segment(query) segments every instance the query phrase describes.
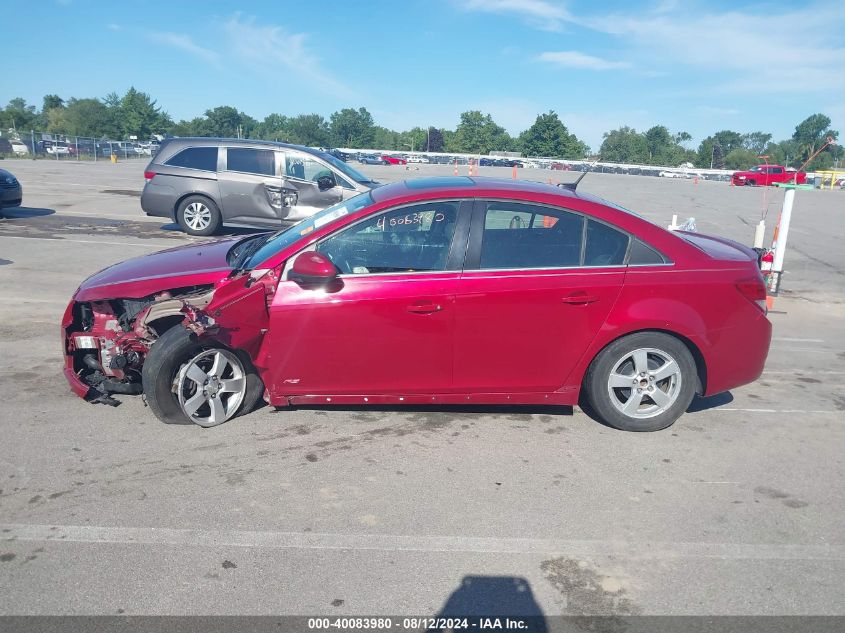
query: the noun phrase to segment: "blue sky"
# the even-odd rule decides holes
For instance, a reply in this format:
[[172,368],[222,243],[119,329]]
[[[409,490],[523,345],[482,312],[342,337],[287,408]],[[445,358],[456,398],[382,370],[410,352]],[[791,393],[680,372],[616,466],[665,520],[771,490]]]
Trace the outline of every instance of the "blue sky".
[[641,131],[657,123],[694,135],[691,145],[720,129],[773,132],[776,141],[791,135],[797,123],[814,112],[825,112],[845,137],[845,13],[833,3],[773,2],[746,4],[731,2],[583,2],[572,0],[343,0],[256,2],[110,2],[91,0],[5,0],[4,17],[4,57],[0,104],[18,95],[39,106],[45,93],[78,98],[124,92],[131,85],[152,95],[174,119],[191,118],[216,105],[232,105],[259,119],[269,114],[330,113],[343,107],[366,107],[381,125],[400,130],[428,124],[454,128],[462,111],[479,108],[514,134],[529,126],[540,111],[555,110],[571,130],[597,150],[605,131],[627,124]]

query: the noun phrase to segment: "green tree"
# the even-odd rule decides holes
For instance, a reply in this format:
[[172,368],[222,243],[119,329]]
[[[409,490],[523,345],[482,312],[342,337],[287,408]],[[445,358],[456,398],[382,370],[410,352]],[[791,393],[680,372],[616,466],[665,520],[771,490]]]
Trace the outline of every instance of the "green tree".
[[372,147],[377,149],[390,150],[398,150],[400,146],[399,133],[381,126],[374,126]]
[[375,134],[375,127],[372,115],[362,107],[357,110],[350,108],[346,108],[331,114],[330,119],[330,128],[335,147],[362,148],[372,146]]
[[239,136],[245,138],[250,138],[252,134],[258,127],[258,121],[230,106],[218,106],[212,109],[206,110],[203,117],[193,119],[189,125],[193,134],[200,136],[235,138]]
[[616,130],[604,133],[604,139],[599,151],[599,155],[602,161],[622,163],[636,163],[643,164],[648,162],[649,156],[649,148],[646,136],[627,126],[624,126]]
[[503,128],[495,123],[489,114],[483,114],[479,111],[468,111],[461,114],[461,119],[448,146],[449,151],[453,151],[465,153],[488,154],[492,151],[509,151],[514,145],[513,140]]
[[410,130],[403,132],[399,134],[399,149],[419,152],[420,151],[426,151],[427,131],[420,127],[415,127]]
[[57,95],[53,94],[43,96],[43,103],[42,110],[45,111],[50,110],[56,108],[61,108],[65,106],[65,103],[63,99]]
[[[827,138],[838,139],[838,131],[830,129],[831,119],[824,114],[818,113],[810,116],[796,126],[792,139],[797,145],[798,154],[801,163],[805,162],[825,143]],[[820,156],[808,165],[808,169],[820,169],[819,165],[833,164],[831,158]],[[833,149],[829,146],[824,152],[830,154]]]
[[18,97],[10,100],[4,110],[0,111],[0,123],[2,129],[11,128],[21,131],[32,129],[37,117],[36,109],[34,105],[28,105],[23,98]]
[[712,147],[712,152],[711,157],[712,167],[716,169],[725,169],[725,159],[723,150],[721,144],[714,140]]
[[744,148],[735,148],[724,157],[724,167],[728,169],[737,170],[742,170],[747,169],[759,163],[757,153]]
[[302,114],[288,120],[287,125],[289,142],[308,146],[321,147],[329,147],[331,144],[332,137],[328,122],[320,114]]
[[764,153],[766,148],[770,142],[772,137],[772,134],[759,131],[742,135],[742,143],[744,148],[757,154],[760,155]]
[[[161,111],[154,100],[146,93],[138,91],[131,86],[118,103],[111,106],[116,107],[119,115],[120,128],[124,137],[136,136],[140,139],[147,139],[154,133],[162,133],[169,122],[169,117]],[[114,103],[112,95],[108,95],[107,99]]]
[[442,152],[444,147],[444,136],[442,130],[434,127],[428,127],[428,134],[426,150],[432,152]]
[[70,98],[64,110],[64,123],[66,133],[77,136],[96,137],[106,136],[111,137],[119,135],[119,130],[113,124],[107,106],[98,99],[88,98],[82,99]]
[[523,153],[527,156],[554,157],[559,158],[583,158],[587,151],[587,146],[573,134],[571,134],[555,112],[551,110],[547,113],[538,115],[531,127],[521,133],[519,137],[519,144]]

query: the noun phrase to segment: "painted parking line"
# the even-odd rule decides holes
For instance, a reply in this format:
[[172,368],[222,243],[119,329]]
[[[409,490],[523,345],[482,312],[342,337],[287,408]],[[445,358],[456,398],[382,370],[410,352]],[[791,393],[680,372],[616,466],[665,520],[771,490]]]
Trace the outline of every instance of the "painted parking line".
[[629,559],[666,559],[699,558],[727,560],[845,560],[845,545],[829,544],[783,544],[625,541],[621,540],[580,540],[529,538],[316,533],[261,531],[55,525],[0,524],[1,537],[8,541],[34,541],[43,542],[190,547],[237,547],[267,549],[292,549],[372,551],[455,552],[514,554],[565,553],[572,557],[614,556]]
[[712,411],[725,411],[738,412],[761,413],[784,414],[834,414],[840,416],[844,415],[842,411],[826,410],[785,409],[750,408],[713,407]]
[[825,341],[821,339],[805,338],[777,337],[773,337],[772,341],[784,342],[799,343],[817,343],[821,344],[825,342]]
[[48,241],[54,241],[66,243],[93,244],[104,245],[127,246],[133,246],[154,249],[164,248],[174,244],[149,244],[129,242],[114,242],[99,240],[81,240],[61,238],[34,237],[18,236],[8,236],[0,234],[0,238],[7,239],[35,240]]
[[[767,370],[763,372],[763,376],[774,375],[789,375],[793,376],[801,370]],[[831,370],[824,370],[808,369],[805,371],[810,371],[814,374],[829,375],[845,375],[845,371]]]

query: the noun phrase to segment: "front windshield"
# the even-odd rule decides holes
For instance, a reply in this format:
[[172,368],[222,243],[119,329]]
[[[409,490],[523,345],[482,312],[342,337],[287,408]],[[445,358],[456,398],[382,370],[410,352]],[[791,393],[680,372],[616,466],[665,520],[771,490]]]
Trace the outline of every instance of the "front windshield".
[[362,174],[344,162],[332,155],[327,153],[320,153],[321,158],[328,162],[337,169],[355,181],[362,184],[368,184],[373,182],[372,179]]
[[275,255],[315,229],[321,228],[349,214],[354,213],[371,204],[373,200],[370,192],[366,192],[327,208],[295,224],[272,235],[241,267],[245,269],[253,269],[262,262]]

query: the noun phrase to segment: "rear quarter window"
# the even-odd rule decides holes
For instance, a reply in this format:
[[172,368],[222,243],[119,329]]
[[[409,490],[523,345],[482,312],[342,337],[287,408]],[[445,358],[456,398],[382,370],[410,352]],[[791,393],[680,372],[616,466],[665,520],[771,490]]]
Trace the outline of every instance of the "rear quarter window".
[[634,238],[630,248],[628,264],[633,266],[640,265],[654,265],[667,263],[667,259],[655,249],[638,239]]
[[586,245],[583,266],[608,266],[623,265],[628,247],[629,238],[627,234],[600,222],[590,219],[587,226]]
[[188,168],[214,172],[217,171],[217,163],[218,147],[190,147],[182,150],[163,163],[169,166]]

